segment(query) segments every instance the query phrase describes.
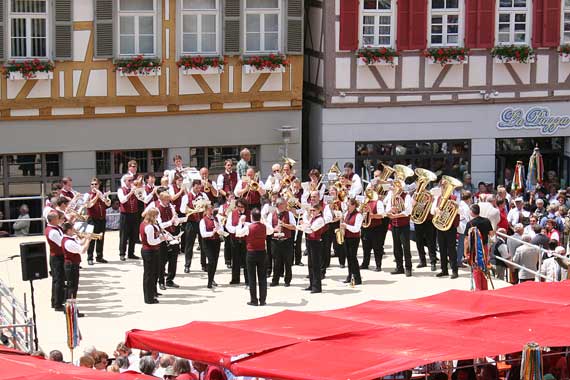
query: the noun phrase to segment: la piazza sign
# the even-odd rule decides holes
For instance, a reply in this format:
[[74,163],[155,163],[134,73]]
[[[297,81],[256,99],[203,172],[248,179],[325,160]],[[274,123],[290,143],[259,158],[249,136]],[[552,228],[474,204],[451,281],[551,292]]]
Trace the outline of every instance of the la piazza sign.
[[570,127],[570,116],[566,115],[551,115],[550,109],[545,107],[533,107],[525,111],[521,108],[509,108],[504,109],[501,113],[499,122],[497,124],[497,128],[501,130],[526,129],[538,129],[542,135],[550,135],[554,134],[560,129],[564,129]]

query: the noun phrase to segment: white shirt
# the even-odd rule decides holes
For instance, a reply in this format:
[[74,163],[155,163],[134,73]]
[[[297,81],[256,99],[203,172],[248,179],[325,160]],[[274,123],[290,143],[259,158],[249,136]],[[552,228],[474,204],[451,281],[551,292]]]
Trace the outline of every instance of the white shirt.
[[74,239],[72,240],[68,240],[66,241],[64,246],[65,250],[71,253],[77,254],[81,254],[83,250],[82,246],[75,240]]
[[[130,197],[126,196],[130,193],[130,191],[129,189],[129,193],[125,194],[122,187],[117,190],[117,193],[120,203],[124,204],[125,203],[129,200]],[[134,192],[133,194],[130,196],[134,196]]]
[[532,225],[528,225],[524,227],[524,230],[523,235],[528,235],[532,238],[533,238],[537,235],[536,234]]
[[205,220],[206,219],[202,218],[199,223],[199,227],[200,235],[202,238],[208,238],[214,236],[214,234],[220,229],[217,229],[215,225],[214,230],[210,231],[207,230]]
[[471,220],[470,207],[466,202],[462,200],[459,204],[459,210],[460,222],[457,231],[460,235],[465,233],[465,228],[467,223]]
[[[217,178],[216,182],[217,188],[218,190],[222,189],[223,191],[224,185],[224,174],[226,174],[230,175],[232,173],[223,172],[225,173],[220,174]],[[231,189],[229,190],[233,192],[236,189]]]
[[325,222],[323,217],[320,214],[316,219],[309,224],[305,224],[304,229],[303,227],[303,232],[307,233],[311,233],[319,230],[325,226]]
[[267,220],[268,215],[276,208],[274,204],[270,203],[267,203],[263,205],[260,212],[262,221],[263,220]]
[[[230,215],[227,219],[226,223],[226,227],[225,225],[227,231],[232,234],[236,234],[237,227],[239,226],[239,222],[238,220],[238,224],[235,226],[232,225],[232,216],[230,213]],[[238,216],[238,218],[240,217],[242,216]]]
[[361,194],[363,189],[362,182],[359,176],[355,173],[353,173],[352,182],[352,184],[349,193],[349,197],[353,198],[357,195]]
[[555,282],[567,279],[567,271],[560,266],[553,256],[543,261],[540,269],[540,273],[548,278],[544,281],[549,282]]
[[[243,224],[238,224],[237,228],[236,229],[236,237],[244,237],[249,235],[249,226],[252,224],[256,223],[260,223],[261,222],[257,222],[249,223],[247,222]],[[272,235],[274,232],[273,227],[269,225],[270,226],[265,225],[266,227],[266,235]]]
[[47,224],[47,217],[50,212],[55,211],[55,209],[50,206],[45,206],[42,213],[42,216],[46,221]]
[[[160,213],[159,211],[157,218],[157,222],[161,228],[166,228],[172,226],[172,220],[163,221]],[[173,216],[177,216],[178,215],[173,204],[169,202],[168,206],[164,206],[159,200],[159,205],[160,203],[163,207],[167,207],[169,206],[171,210]],[[150,209],[155,208],[156,208],[156,206],[155,202],[152,202],[145,208],[144,213],[146,214]]]
[[[411,214],[412,208],[412,200],[410,195],[406,194],[404,202],[404,209],[401,213],[405,216],[409,216]],[[391,189],[384,200],[384,206],[388,213],[392,208],[392,198],[393,192]]]
[[144,231],[146,235],[147,241],[149,245],[154,246],[158,245],[163,241],[159,238],[155,238],[155,229],[153,225],[149,224],[147,224],[144,229]]
[[278,193],[281,189],[281,186],[280,181],[278,178],[271,174],[272,175],[269,175],[263,187],[265,191],[270,191],[274,193]]
[[[238,191],[244,190],[242,188],[242,180],[240,179],[237,184],[234,191],[235,196],[239,198],[240,197],[241,197],[238,193]],[[262,181],[257,182],[259,183],[260,188],[264,188],[264,185]],[[247,192],[247,190],[245,194],[244,192],[244,196]]]
[[515,224],[519,223],[520,214],[522,213],[522,216],[527,218],[531,216],[529,211],[521,210],[519,211],[516,207],[511,209],[510,209],[507,216],[507,221],[512,228]]
[[[346,224],[346,229],[351,232],[354,233],[358,233],[361,231],[362,221],[363,223],[363,218],[361,213],[357,212],[354,225]],[[341,221],[344,222],[344,221],[345,220]]]
[[496,208],[489,202],[479,202],[478,204],[480,208],[480,216],[489,219],[492,225],[494,231],[497,229],[497,224],[499,223],[500,219],[500,211]]
[[48,239],[55,243],[59,246],[61,246],[62,240],[64,236],[58,226],[53,226],[55,225],[48,224],[48,226],[53,227],[49,233],[48,235]]
[[[184,214],[187,208],[194,208],[194,204],[189,204],[188,195],[189,194],[186,194],[182,196],[182,198],[180,206],[180,211]],[[205,193],[201,192],[198,194],[194,194],[193,189],[190,193],[194,196],[194,201],[201,198],[204,199],[208,199],[207,195]]]
[[[266,223],[265,224],[267,228],[269,228],[273,229],[273,218],[276,213],[278,216],[279,211],[275,210],[274,212],[269,213],[267,218],[265,219]],[[295,226],[297,225],[295,217],[293,213],[289,211],[287,211],[289,220],[288,224]],[[290,231],[294,232],[294,229]],[[276,233],[275,230],[274,233]]]

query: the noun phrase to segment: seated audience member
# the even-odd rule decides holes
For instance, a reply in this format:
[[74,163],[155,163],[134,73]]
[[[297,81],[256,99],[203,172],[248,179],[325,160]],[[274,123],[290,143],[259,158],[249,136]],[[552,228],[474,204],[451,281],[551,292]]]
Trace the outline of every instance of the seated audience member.
[[191,372],[190,364],[188,360],[183,358],[177,358],[174,363],[173,369],[177,376],[176,379],[179,380],[198,380],[198,376]]
[[107,208],[106,213],[106,230],[119,230],[120,224],[120,203],[118,199],[114,199],[111,204],[111,207]]
[[18,220],[14,223],[12,227],[14,231],[14,236],[25,236],[29,235],[30,223],[29,218],[30,220],[29,210],[27,204],[22,204],[19,209],[19,214],[17,218]]
[[147,375],[152,376],[155,370],[155,363],[151,356],[145,356],[141,358],[140,357],[139,368],[140,372],[143,374]]
[[79,366],[92,369],[94,366],[95,362],[92,356],[90,356],[84,355],[86,356],[82,356],[79,360]]
[[50,351],[48,360],[53,361],[59,362],[63,362],[63,355],[61,351],[57,350],[53,350],[51,351]]
[[100,351],[96,351],[93,355],[94,363],[94,368],[97,370],[102,371],[106,371],[107,369],[108,359],[108,355],[104,352]]

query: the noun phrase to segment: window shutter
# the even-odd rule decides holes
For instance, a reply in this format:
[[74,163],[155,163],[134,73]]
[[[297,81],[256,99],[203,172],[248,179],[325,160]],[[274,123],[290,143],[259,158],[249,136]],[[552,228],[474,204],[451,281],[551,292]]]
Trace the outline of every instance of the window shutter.
[[95,45],[94,54],[96,58],[108,58],[114,56],[114,46],[113,42],[114,38],[114,26],[113,19],[114,9],[115,9],[113,0],[94,0],[94,39]]
[[359,0],[341,0],[340,5],[340,33],[339,46],[340,50],[358,50],[358,44],[359,12]]
[[73,55],[72,48],[73,29],[72,24],[72,0],[54,0],[55,37],[54,39],[55,45],[55,59],[60,60],[71,60]]
[[399,0],[397,10],[397,40],[396,42],[398,50],[410,50],[410,29],[411,31],[410,22],[410,2],[414,0]]
[[427,0],[410,0],[410,25],[412,26],[410,34],[410,43],[409,50],[422,50],[426,48],[427,42]]
[[303,4],[303,0],[288,0],[287,7],[287,54],[303,54],[303,17],[304,11]]
[[465,36],[466,47],[471,48],[492,48],[494,45],[495,19],[495,0],[466,0],[466,38]]
[[561,4],[560,0],[534,0],[533,5],[533,27],[532,38],[534,47],[558,47],[560,40],[560,26]]
[[241,17],[241,10],[242,5],[240,0],[225,0],[224,3],[223,19],[224,27],[224,55],[237,55],[241,53],[241,40],[242,36]]
[[4,0],[0,0],[0,60],[3,60],[5,57],[5,52],[4,47],[5,43],[4,34],[4,28],[5,22],[4,18],[5,2]]

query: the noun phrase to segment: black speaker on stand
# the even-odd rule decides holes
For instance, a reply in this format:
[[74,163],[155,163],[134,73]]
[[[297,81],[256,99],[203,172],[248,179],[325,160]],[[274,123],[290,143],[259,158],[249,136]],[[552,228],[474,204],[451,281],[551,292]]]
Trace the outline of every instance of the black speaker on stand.
[[34,340],[35,350],[38,350],[39,344],[37,329],[37,322],[35,304],[35,296],[33,282],[35,280],[43,279],[48,277],[48,270],[46,252],[46,246],[44,242],[29,242],[20,244],[20,252],[22,272],[22,277],[23,281],[30,281],[33,320],[34,324]]

